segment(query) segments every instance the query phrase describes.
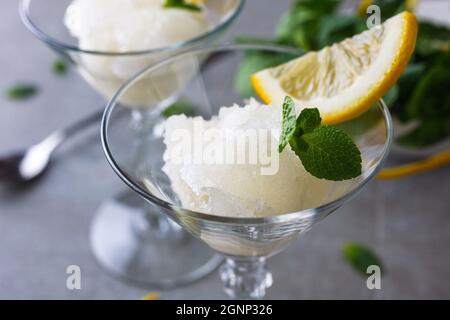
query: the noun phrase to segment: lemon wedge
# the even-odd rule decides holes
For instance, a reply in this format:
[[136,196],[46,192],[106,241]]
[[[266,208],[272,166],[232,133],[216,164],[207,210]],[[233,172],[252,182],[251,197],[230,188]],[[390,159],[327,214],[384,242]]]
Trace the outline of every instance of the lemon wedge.
[[382,24],[374,27],[352,37],[326,47],[319,51],[311,51],[300,57],[278,66],[260,71],[251,76],[251,82],[256,92],[266,104],[272,104],[281,105],[286,95],[291,96],[300,108],[313,107],[319,108],[324,124],[336,124],[354,118],[366,111],[374,103],[383,96],[397,80],[406,67],[415,47],[417,32],[417,20],[413,13],[405,11],[387,20]]

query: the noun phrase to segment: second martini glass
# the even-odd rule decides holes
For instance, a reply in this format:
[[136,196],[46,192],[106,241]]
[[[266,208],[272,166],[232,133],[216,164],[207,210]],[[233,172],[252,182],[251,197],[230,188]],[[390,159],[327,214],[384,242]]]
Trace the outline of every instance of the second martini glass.
[[[235,90],[235,78],[243,70],[239,67],[243,56],[255,52],[269,56],[279,54],[295,57],[295,53],[285,48],[269,46],[250,45],[246,46],[240,45],[194,50],[172,57],[139,73],[126,83],[113,98],[107,107],[102,123],[102,140],[106,156],[113,169],[128,186],[148,202],[157,207],[173,220],[226,258],[219,272],[226,292],[232,298],[263,298],[266,290],[272,283],[272,277],[267,268],[267,258],[282,250],[319,221],[338,209],[360,191],[376,175],[387,155],[392,141],[392,121],[386,106],[381,100],[363,115],[340,125],[353,139],[361,151],[362,161],[362,174],[357,178],[345,182],[327,181],[326,192],[314,190],[314,185],[304,186],[298,189],[308,189],[320,202],[314,207],[300,209],[296,212],[287,213],[281,212],[272,216],[253,218],[242,218],[219,215],[216,211],[209,214],[202,212],[195,212],[183,206],[168,177],[163,171],[165,146],[163,138],[152,137],[151,133],[155,128],[151,125],[139,131],[143,139],[137,139],[143,143],[136,144],[136,134],[125,126],[126,121],[120,116],[123,105],[119,102],[122,96],[153,74],[163,73],[181,61],[197,61],[196,66],[207,55],[213,54],[220,57],[210,68],[204,69],[199,68],[180,95],[180,99],[188,99],[195,102],[196,114],[208,119],[217,115],[221,107],[244,102]],[[132,154],[138,155],[135,162],[131,164],[127,159]],[[256,187],[250,184],[239,190]],[[227,177],[241,181],[240,177]],[[156,89],[161,84],[155,83]]]
[[[95,218],[91,230],[91,244],[95,257],[104,268],[111,273],[131,282],[157,288],[170,288],[189,283],[202,277],[214,270],[222,260],[200,242],[191,237],[178,226],[146,204],[132,192],[126,192],[104,202]],[[209,0],[204,8],[209,24],[207,31],[193,38],[174,43],[166,47],[132,52],[112,52],[89,50],[84,50],[78,46],[77,39],[72,37],[64,24],[64,16],[67,8],[72,1],[66,0],[51,1],[47,0],[21,0],[19,8],[21,18],[28,29],[49,47],[72,63],[88,83],[98,92],[109,99],[127,79],[144,67],[185,49],[207,45],[218,41],[241,11],[244,0]],[[126,126],[136,133],[137,128],[141,127],[149,115],[158,113],[175,99],[178,93],[195,73],[195,67],[184,61],[174,66],[163,74],[153,74],[151,78],[147,78],[121,98],[127,118]],[[152,91],[155,82],[160,83],[156,91]],[[131,157],[126,160],[134,164],[136,159]]]

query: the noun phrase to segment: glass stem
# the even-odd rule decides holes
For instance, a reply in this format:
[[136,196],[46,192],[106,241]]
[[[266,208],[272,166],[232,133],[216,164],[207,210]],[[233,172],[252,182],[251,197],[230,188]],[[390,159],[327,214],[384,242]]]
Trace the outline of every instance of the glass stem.
[[224,264],[220,267],[220,275],[223,282],[225,291],[231,298],[238,299],[262,299],[265,295],[267,287],[268,289],[272,284],[272,274],[267,270],[266,259],[265,257],[244,257],[240,258],[234,257],[227,257]]

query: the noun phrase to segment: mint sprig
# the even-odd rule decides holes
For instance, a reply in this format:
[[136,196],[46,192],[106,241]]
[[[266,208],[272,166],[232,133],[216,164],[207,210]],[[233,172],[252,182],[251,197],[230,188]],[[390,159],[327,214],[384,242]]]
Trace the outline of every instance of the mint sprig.
[[186,2],[186,0],[165,0],[164,4],[163,5],[164,8],[177,8],[184,9],[192,11],[201,11],[201,7],[195,5],[190,3]]
[[290,97],[286,97],[283,105],[282,114],[282,130],[279,143],[278,150],[280,154],[289,142],[291,141],[297,127],[296,122],[296,116],[295,112],[294,103]]
[[283,105],[283,115],[282,130],[279,145],[279,152],[282,152],[288,143],[294,152],[300,159],[306,171],[318,178],[337,181],[345,180],[357,177],[361,174],[361,154],[358,148],[349,136],[341,129],[321,124],[321,118],[318,108],[309,108],[303,109],[299,116],[295,119],[295,105],[293,100],[287,95]]

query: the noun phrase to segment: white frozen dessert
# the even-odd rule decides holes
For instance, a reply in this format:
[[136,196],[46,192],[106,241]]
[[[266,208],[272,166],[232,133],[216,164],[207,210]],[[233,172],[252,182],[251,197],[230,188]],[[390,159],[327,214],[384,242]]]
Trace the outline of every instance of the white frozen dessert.
[[80,49],[113,52],[121,52],[140,51],[155,48],[161,48],[177,42],[192,38],[206,31],[208,27],[206,16],[203,11],[197,12],[187,10],[171,8],[162,8],[163,0],[74,0],[67,9],[65,17],[65,23],[72,35],[78,38]]
[[[188,40],[206,32],[209,28],[209,24],[205,10],[198,12],[174,8],[162,8],[163,0],[74,0],[67,9],[64,21],[71,34],[78,39],[79,47],[84,50],[120,53],[134,52],[166,47],[181,41]],[[125,81],[140,70],[152,63],[162,58],[164,53],[152,53],[126,56],[112,56],[88,54],[82,54],[78,57],[81,71],[83,75],[96,89],[110,98]],[[152,97],[156,90],[148,89],[144,85],[137,86],[122,99],[133,106],[147,105],[160,97]],[[173,81],[176,73],[168,75],[161,75],[160,81],[166,81],[168,85]],[[172,91],[168,88],[168,92]]]
[[[181,201],[183,206],[191,210],[222,216],[243,217],[259,217],[281,214],[319,206],[344,194],[352,184],[352,180],[337,182],[319,179],[306,172],[301,162],[288,145],[280,155],[278,151],[278,147],[282,116],[280,107],[262,105],[252,98],[244,107],[234,106],[221,108],[218,115],[209,120],[205,120],[201,117],[188,118],[184,115],[171,116],[165,123],[164,142],[166,146],[163,171],[168,175],[173,189]],[[238,160],[239,150],[245,150],[245,162]],[[235,154],[230,156],[230,150],[235,150]]]

